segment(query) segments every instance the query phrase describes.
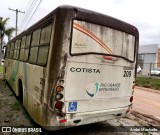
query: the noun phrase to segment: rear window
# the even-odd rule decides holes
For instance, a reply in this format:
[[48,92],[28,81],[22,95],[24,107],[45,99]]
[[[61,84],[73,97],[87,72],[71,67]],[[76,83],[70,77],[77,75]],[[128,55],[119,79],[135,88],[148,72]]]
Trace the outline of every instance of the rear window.
[[103,26],[83,21],[74,20],[73,23],[72,35],[71,50],[71,54],[74,55],[93,54],[112,55],[122,57],[131,61],[134,61],[134,52],[135,40],[135,36],[132,35],[118,30]]

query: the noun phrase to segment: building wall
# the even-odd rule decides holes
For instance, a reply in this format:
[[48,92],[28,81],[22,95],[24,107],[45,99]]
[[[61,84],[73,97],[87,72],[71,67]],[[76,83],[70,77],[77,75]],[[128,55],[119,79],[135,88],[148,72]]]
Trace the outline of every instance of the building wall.
[[[149,70],[150,68],[150,63],[157,63],[157,58],[156,60],[157,56],[156,54],[144,54],[144,59],[143,64],[144,62],[143,66],[143,70]],[[157,65],[155,64],[154,64],[155,66]],[[156,67],[151,67],[154,68]]]
[[158,62],[157,67],[160,67],[160,49],[158,49],[158,53],[157,56],[158,54],[157,58],[158,56],[157,60],[157,64]]
[[[159,67],[160,67],[160,44],[150,44],[148,45],[140,45],[139,48],[139,53],[138,62],[139,64],[142,68],[147,75],[147,72],[151,69],[149,68],[153,69]],[[152,62],[152,66],[151,64]]]

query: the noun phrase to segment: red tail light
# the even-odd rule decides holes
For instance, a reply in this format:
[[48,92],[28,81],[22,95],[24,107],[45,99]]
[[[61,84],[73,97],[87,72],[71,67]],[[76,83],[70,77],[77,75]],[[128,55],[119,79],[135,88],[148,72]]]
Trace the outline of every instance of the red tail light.
[[61,111],[64,105],[64,103],[60,101],[57,101],[55,104],[55,109],[60,110]]
[[134,101],[133,100],[133,96],[130,97],[130,102]]
[[66,119],[62,119],[58,122],[60,123],[64,123],[68,121]]

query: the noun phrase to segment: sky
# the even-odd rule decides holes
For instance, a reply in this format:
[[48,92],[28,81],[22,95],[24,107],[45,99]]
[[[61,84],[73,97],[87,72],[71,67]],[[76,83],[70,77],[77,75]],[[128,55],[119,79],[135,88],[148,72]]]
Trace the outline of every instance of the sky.
[[[61,5],[72,5],[91,10],[108,15],[126,22],[131,24],[138,28],[139,32],[139,44],[141,45],[156,44],[160,44],[160,16],[159,18],[160,9],[159,4],[160,6],[160,1],[158,0],[0,0],[0,17],[7,18],[9,17],[10,19],[8,22],[8,27],[15,27],[16,15],[17,14],[13,11],[9,10],[9,8],[13,9],[17,9],[26,13],[20,13],[19,11],[18,18],[18,33],[22,32],[24,30],[42,18],[53,10],[57,7]],[[38,7],[37,9],[36,11],[36,7]]]

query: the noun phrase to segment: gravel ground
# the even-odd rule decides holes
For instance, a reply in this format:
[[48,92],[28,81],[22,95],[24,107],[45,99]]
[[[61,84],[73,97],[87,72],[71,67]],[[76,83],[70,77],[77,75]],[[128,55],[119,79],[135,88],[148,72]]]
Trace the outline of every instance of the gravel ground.
[[[42,129],[42,133],[15,133],[17,134],[22,135],[20,134],[29,135],[39,135],[43,134],[50,135],[64,135],[62,134],[71,135],[160,135],[160,132],[125,132],[128,128],[132,128],[127,126],[147,126],[147,128],[154,128],[154,126],[159,126],[159,131],[160,129],[160,121],[157,120],[146,115],[142,115],[142,114],[136,112],[132,112],[127,118],[122,118],[118,120],[110,120],[110,121],[93,124],[77,127],[72,128],[59,131],[49,132]],[[24,126],[36,127],[40,128],[39,126],[34,123],[25,110],[22,105],[21,102],[18,101],[13,92],[5,83],[0,77],[0,126],[17,126],[26,127]],[[0,135],[7,135],[16,134],[14,133],[0,133]],[[123,131],[124,132],[116,132],[119,131]]]

